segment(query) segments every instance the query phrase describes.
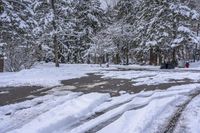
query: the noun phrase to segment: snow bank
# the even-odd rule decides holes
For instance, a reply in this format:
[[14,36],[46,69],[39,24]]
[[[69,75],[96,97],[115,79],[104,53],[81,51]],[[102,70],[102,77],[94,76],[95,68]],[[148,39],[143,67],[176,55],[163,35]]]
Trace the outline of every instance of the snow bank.
[[77,98],[66,102],[35,118],[35,119],[16,130],[11,131],[10,133],[45,133],[54,132],[59,130],[63,127],[69,126],[69,125],[75,123],[73,122],[79,121],[80,117],[83,117],[88,115],[91,113],[92,109],[96,107],[100,104],[104,102],[110,98],[111,97],[107,94],[91,93],[90,94],[86,94],[81,96]]
[[[104,128],[97,133],[107,133],[111,132],[118,133],[148,133],[154,133],[159,131],[156,126],[160,125],[161,123],[165,122],[165,118],[166,120],[175,110],[175,106],[179,104],[173,104],[177,101],[181,99],[178,98],[181,98],[182,102],[186,100],[184,99],[179,96],[173,96],[171,97],[163,98],[155,100],[151,102],[146,106],[143,108],[137,110],[133,110],[125,112],[121,117],[114,122]],[[156,118],[164,114],[164,118],[156,119],[154,118]]]
[[[84,93],[76,93],[65,91],[60,92],[58,87],[52,90],[47,95],[23,102],[0,107],[0,119],[2,120],[0,123],[0,132],[5,132],[9,131],[12,133],[50,133],[57,132],[61,133],[65,132],[70,133],[83,133],[102,125],[107,126],[100,130],[99,133],[108,132],[117,132],[123,133],[135,132],[133,133],[142,132],[148,132],[152,133],[160,130],[165,127],[171,117],[178,108],[190,98],[189,95],[199,90],[200,84],[188,84],[190,85],[175,86],[165,90],[158,90],[145,92],[141,92],[136,94],[124,94],[116,97],[112,97],[108,94],[96,93],[82,94]],[[200,114],[198,105],[200,97],[197,101],[190,105],[187,110],[182,121],[187,120],[185,123],[189,122],[188,128],[191,127],[198,129],[199,128],[194,126],[200,121],[193,119]],[[120,118],[113,122],[111,121],[116,118]],[[188,114],[191,110],[192,114]]]
[[8,105],[0,107],[0,120],[1,118],[0,127],[0,132],[3,133],[8,131],[12,129],[15,129],[25,124],[31,120],[32,119],[47,111],[48,111],[58,105],[73,99],[76,98],[82,94],[82,93],[63,92],[59,96],[58,93],[49,94],[41,97],[38,97],[32,100],[28,100],[24,102]]
[[[136,110],[136,111],[127,117],[126,116],[122,116],[122,118],[118,120],[123,122],[117,122],[119,121],[112,122],[116,124],[112,125],[101,131],[107,133],[107,132],[111,132],[122,133],[120,132],[128,133],[126,128],[128,128],[127,124],[131,122],[130,127],[132,127],[129,132],[137,132],[145,130],[154,118],[155,116],[160,115],[162,112],[166,112],[161,116],[162,119],[166,119],[176,111],[176,107],[181,104],[185,102],[188,98],[187,95],[192,91],[193,91],[197,90],[200,85],[200,84],[195,84],[197,85],[187,85],[179,87],[172,87],[168,90],[164,91],[158,91],[142,92],[136,95],[128,102],[122,105],[107,112],[96,118],[84,123],[81,125],[73,129],[67,131],[67,132],[72,133],[82,133],[92,129],[105,122],[109,121],[118,116],[119,116],[125,112],[132,110]],[[123,117],[130,119],[132,119],[132,121],[126,121]],[[121,129],[117,128],[117,124],[120,127],[118,124],[122,124]],[[159,122],[155,122],[156,124],[161,123]],[[168,111],[164,111],[168,108]],[[138,115],[134,115],[135,112]],[[167,116],[165,113],[168,113]],[[160,126],[158,125],[157,129]],[[115,129],[119,129],[120,130],[115,130]],[[152,127],[154,126],[156,125],[152,125]],[[141,127],[144,126],[144,128]],[[133,118],[136,117],[135,119]]]
[[101,112],[109,108],[123,103],[127,102],[131,100],[136,96],[134,95],[129,94],[125,94],[120,96],[114,97],[112,97],[111,100],[112,101],[106,102],[102,104],[96,108],[95,107],[94,112]]
[[[154,91],[152,96],[150,97],[142,98],[139,96],[135,97],[132,102],[138,102],[138,105],[145,101],[150,102],[144,108],[140,108],[135,110],[127,111],[118,119],[114,122],[100,130],[98,133],[106,133],[110,132],[119,133],[148,133],[153,133],[162,131],[167,125],[172,115],[174,114],[178,107],[185,103],[190,98],[186,96],[191,92],[199,90],[200,86],[200,84],[191,84],[187,85],[175,86],[170,88],[165,91]],[[182,119],[180,121],[179,127],[177,131],[175,133],[185,132],[190,133],[198,133],[200,130],[199,126],[200,120],[200,109],[199,105],[200,101],[200,96],[197,97],[197,98],[193,100],[182,115]],[[180,127],[184,129],[180,130]]]

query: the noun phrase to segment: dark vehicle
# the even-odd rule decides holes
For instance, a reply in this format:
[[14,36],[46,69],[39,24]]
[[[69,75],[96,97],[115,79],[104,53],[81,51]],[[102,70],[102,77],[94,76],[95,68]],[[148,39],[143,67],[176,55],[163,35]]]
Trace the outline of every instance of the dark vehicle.
[[174,69],[175,68],[175,64],[173,62],[169,62],[165,63],[165,62],[161,64],[160,69]]

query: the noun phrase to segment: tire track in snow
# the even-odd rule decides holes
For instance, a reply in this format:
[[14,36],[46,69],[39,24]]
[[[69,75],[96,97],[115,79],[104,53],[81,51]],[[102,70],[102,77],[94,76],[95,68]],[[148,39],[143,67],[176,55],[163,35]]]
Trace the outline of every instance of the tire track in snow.
[[119,107],[120,106],[125,104],[131,101],[130,99],[129,101],[116,105],[109,108],[103,111],[99,112],[95,112],[95,114],[87,118],[82,118],[82,120],[79,120],[81,121],[73,125],[66,130],[69,130],[75,128],[85,123],[86,122],[87,122],[98,117],[99,117],[109,111]]
[[[82,120],[81,120],[77,123],[67,128],[66,130],[70,130],[79,126],[80,126],[86,122],[89,122],[91,120],[101,116],[102,115],[103,115],[108,112],[117,108],[132,101],[133,99],[138,97],[141,98],[145,98],[150,97],[156,92],[150,92],[152,93],[142,94],[139,93],[135,95],[133,93],[132,97],[124,99],[124,101],[123,102],[119,102],[115,104],[112,104],[106,107],[102,108],[101,105],[99,107],[101,108],[98,108],[94,109],[94,115],[91,116],[87,118],[82,118]],[[109,124],[110,123],[111,123],[121,116],[121,114],[107,121],[99,126],[98,129]],[[108,102],[103,103],[105,104],[106,103],[110,103]],[[120,96],[116,96],[119,97],[120,97]],[[94,132],[96,131],[91,131]],[[122,96],[124,95],[120,95]],[[109,101],[111,102],[113,101]],[[89,130],[88,132],[90,132]]]
[[[46,132],[56,132],[60,130],[67,125],[73,124],[73,123],[77,121],[81,118],[85,116],[87,116],[91,114],[90,112],[92,112],[90,110],[105,102],[110,96],[109,94],[91,93],[90,94],[86,94],[74,99],[68,101],[63,103],[64,104],[59,105],[44,113],[34,119],[28,123],[19,128],[20,129],[13,130],[9,133],[16,133],[27,132],[31,133]],[[53,117],[49,117],[52,116],[53,114]]]
[[158,133],[173,133],[179,120],[181,116],[183,111],[185,110],[187,106],[196,96],[200,95],[200,91],[197,91],[189,95],[190,96],[189,100],[187,100],[184,104],[179,107],[178,108],[175,113],[171,118],[168,123],[168,125],[163,129],[165,130]]
[[[111,123],[118,119],[123,113],[132,110],[137,110],[143,108],[153,101],[154,100],[158,99],[167,98],[175,95],[177,94],[170,94],[172,93],[167,94],[160,92],[162,93],[155,93],[155,97],[153,94],[151,97],[143,99],[140,99],[141,97],[134,97],[139,99],[135,100],[134,99],[128,103],[122,105],[117,108],[116,108],[105,113],[97,117],[96,118],[84,123],[81,125],[71,130],[67,130],[68,133],[81,133],[86,132],[90,133],[95,131],[95,132],[100,130]],[[135,103],[135,101],[143,101],[140,103]],[[183,95],[186,93],[179,93],[179,95]]]
[[[81,93],[67,93],[66,95],[58,96],[53,95],[55,94],[51,94],[35,98],[31,100],[27,100],[27,101],[10,105],[8,105],[0,107],[0,119],[2,120],[0,123],[0,132],[6,132],[13,129],[18,128],[29,122],[38,116],[43,114],[43,113],[47,112],[52,109],[67,101],[80,97],[83,94]],[[23,115],[23,120],[22,118]]]
[[[84,133],[92,133],[97,132],[102,129],[108,125],[112,123],[121,117],[126,111],[124,111],[124,112],[108,120],[104,122],[89,130]],[[143,108],[149,104],[146,104],[138,107],[132,108],[134,109],[126,110],[128,111],[135,110]]]
[[[192,91],[196,90],[196,87],[200,86],[197,83],[194,87],[193,83],[192,85],[182,86],[176,87],[172,87],[167,90],[168,91],[163,91],[161,90],[152,92],[152,96],[140,99],[141,97],[135,97],[136,99],[132,98],[134,99],[130,102],[122,105],[121,106],[109,111],[102,114],[100,116],[93,119],[87,122],[87,121],[81,125],[73,129],[69,130],[67,130],[67,133],[71,132],[73,133],[77,133],[90,132],[97,131],[108,125],[114,121],[119,117],[125,112],[131,110],[135,110],[140,109],[146,106],[154,100],[164,98],[166,98],[178,95],[188,96],[188,94]],[[185,89],[186,86],[189,89]],[[139,102],[143,101],[142,102],[142,103]],[[136,98],[140,98],[138,99]]]

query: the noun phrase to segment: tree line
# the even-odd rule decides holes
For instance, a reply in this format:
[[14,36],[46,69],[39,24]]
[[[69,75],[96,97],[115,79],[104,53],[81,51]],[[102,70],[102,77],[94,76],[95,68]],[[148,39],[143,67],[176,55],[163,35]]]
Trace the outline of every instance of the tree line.
[[116,5],[110,6],[106,9],[102,9],[100,0],[23,0],[19,1],[11,0],[0,0],[0,48],[6,58],[5,62],[7,71],[18,71],[25,68],[30,68],[36,61],[53,61],[58,68],[59,63],[102,63],[109,62],[117,64],[144,63],[158,65],[164,61],[169,60],[175,63],[180,59],[189,60],[197,60],[200,54],[199,47],[199,10],[198,1],[191,0],[190,2],[182,0],[123,0],[119,0]]

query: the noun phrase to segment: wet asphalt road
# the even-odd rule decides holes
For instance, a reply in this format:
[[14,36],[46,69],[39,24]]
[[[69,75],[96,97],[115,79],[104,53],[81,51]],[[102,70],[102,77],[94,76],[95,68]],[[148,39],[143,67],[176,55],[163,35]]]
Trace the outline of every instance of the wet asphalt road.
[[[97,74],[93,73],[91,73],[87,75],[89,76],[67,80],[62,81],[63,86],[69,86],[69,90],[71,91],[88,93],[92,92],[109,93],[113,96],[119,95],[120,90],[121,91],[125,91],[131,93],[138,93],[142,91],[159,90],[163,90],[168,88],[172,86],[181,85],[192,83],[191,81],[187,80],[183,81],[185,82],[168,83],[156,85],[149,85],[134,86],[133,83],[134,81],[126,79],[120,79],[102,78],[102,75]],[[11,104],[24,101],[33,98],[30,96],[40,96],[45,95],[44,91],[45,92],[52,89],[53,88],[44,88],[36,86],[23,86],[19,87],[8,87],[0,88],[0,106]],[[71,86],[72,87],[74,88],[70,90]]]

